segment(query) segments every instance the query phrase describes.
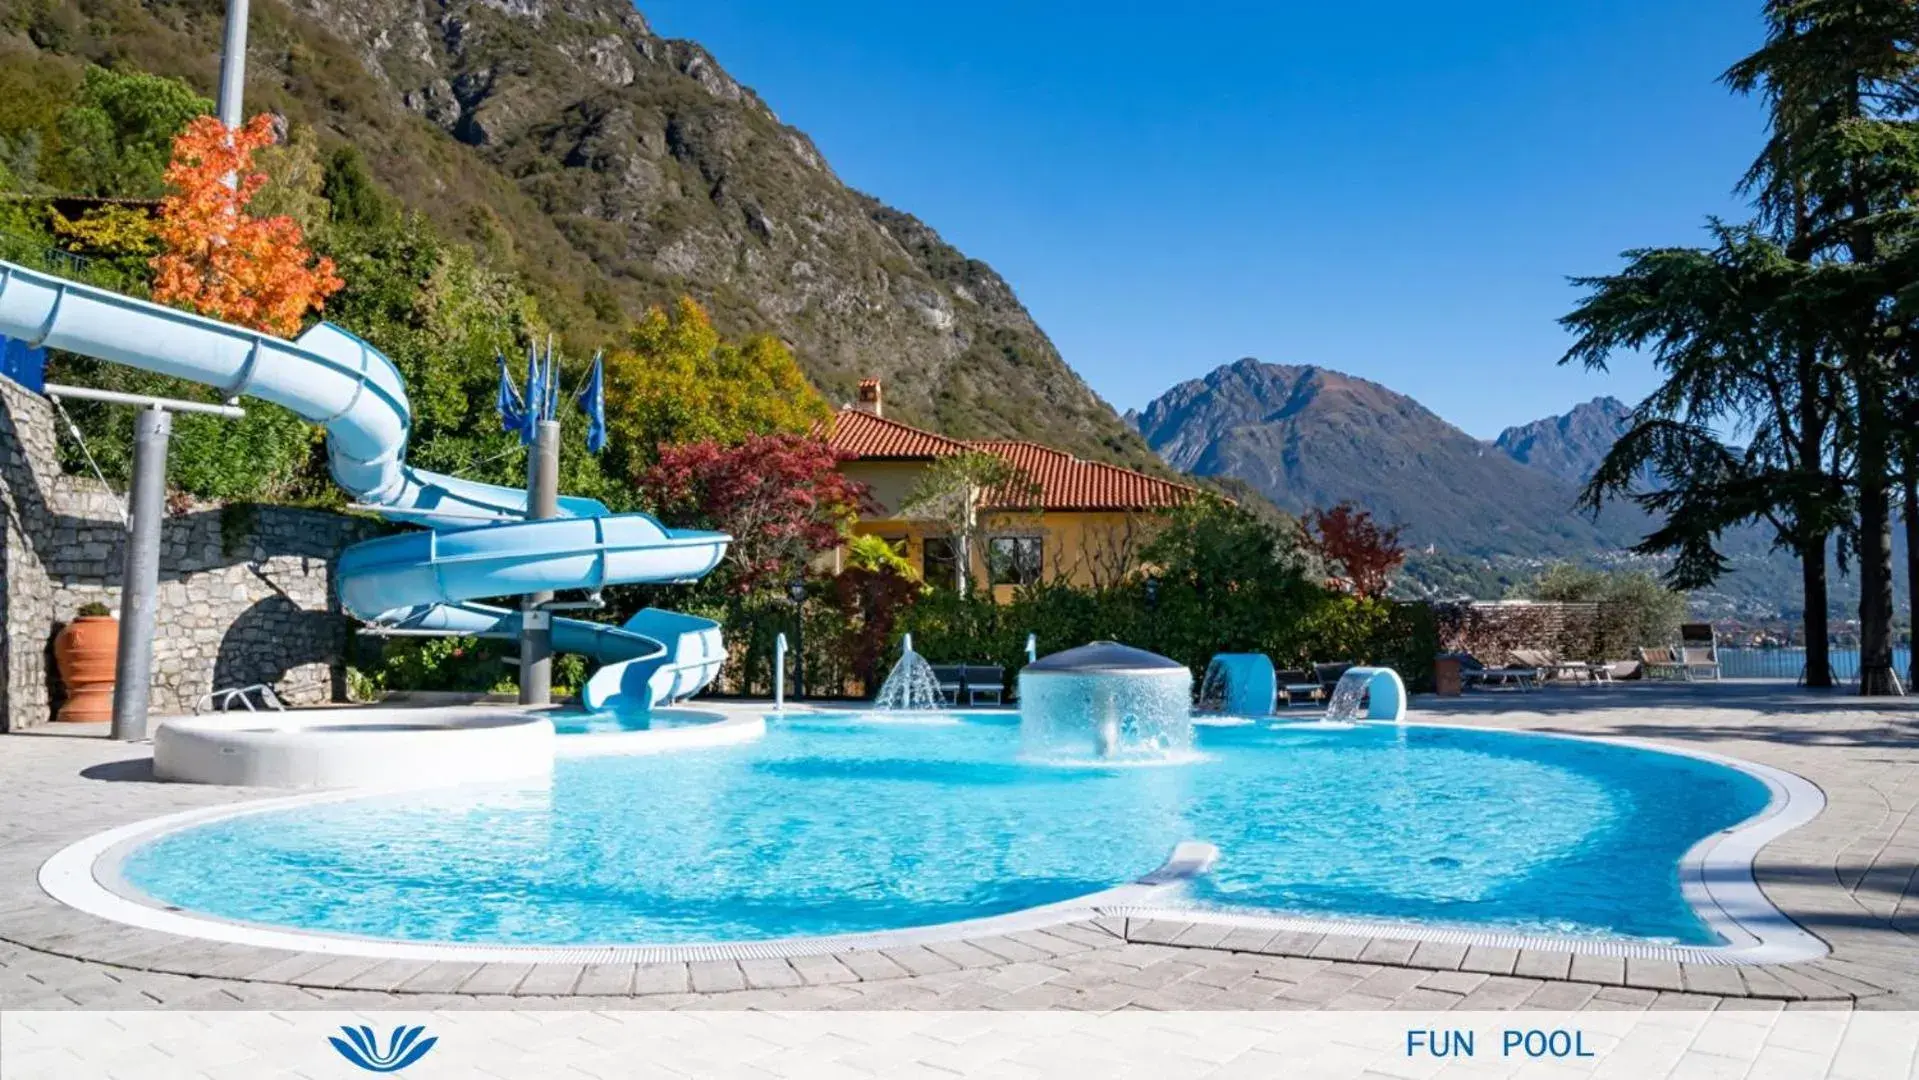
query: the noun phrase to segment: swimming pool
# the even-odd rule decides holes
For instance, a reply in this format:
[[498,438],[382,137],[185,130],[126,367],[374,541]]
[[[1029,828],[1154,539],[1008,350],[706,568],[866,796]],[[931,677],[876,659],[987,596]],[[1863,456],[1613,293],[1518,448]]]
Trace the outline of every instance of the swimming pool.
[[1697,841],[1765,809],[1770,789],[1747,773],[1707,761],[1598,742],[1448,728],[1378,725],[1338,729],[1260,723],[1202,728],[1195,761],[1163,766],[1057,766],[1021,760],[1017,717],[985,714],[921,717],[916,723],[822,714],[777,717],[754,743],[649,756],[558,759],[550,786],[472,785],[247,812],[162,835],[131,850],[117,867],[122,887],[158,904],[243,923],[406,941],[527,945],[680,944],[880,931],[996,915],[1082,896],[1131,880],[1159,865],[1176,842],[1199,838],[1219,847],[1218,865],[1188,885],[1180,902],[1207,907],[1451,924],[1534,933],[1713,945],[1718,938],[1681,895],[1678,862]]

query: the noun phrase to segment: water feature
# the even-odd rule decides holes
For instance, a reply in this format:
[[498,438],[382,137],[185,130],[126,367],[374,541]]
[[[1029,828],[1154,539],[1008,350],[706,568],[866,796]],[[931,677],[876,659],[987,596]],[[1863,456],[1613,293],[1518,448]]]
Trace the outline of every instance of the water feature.
[[945,705],[937,679],[930,665],[913,650],[911,634],[904,636],[901,657],[884,681],[876,695],[874,709],[882,711],[917,711],[942,709]]
[[1191,670],[1165,657],[1107,640],[1052,654],[1024,667],[1019,674],[1022,752],[1030,759],[1053,762],[1142,762],[1190,760],[1194,736],[1190,715],[1192,684]]
[[1277,691],[1275,670],[1269,657],[1256,653],[1217,654],[1208,665],[1195,706],[1198,711],[1222,713],[1238,717],[1264,717],[1273,712]]
[[1329,724],[1350,724],[1360,718],[1363,707],[1366,719],[1404,722],[1406,696],[1403,683],[1392,669],[1372,667],[1352,667],[1342,674],[1334,689],[1325,714],[1325,722]]

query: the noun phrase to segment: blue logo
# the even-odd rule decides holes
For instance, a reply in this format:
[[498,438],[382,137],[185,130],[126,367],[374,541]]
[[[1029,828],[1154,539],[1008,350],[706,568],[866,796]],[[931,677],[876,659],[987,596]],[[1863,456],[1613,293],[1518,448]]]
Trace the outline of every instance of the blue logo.
[[381,1052],[373,1030],[365,1025],[357,1028],[342,1026],[341,1031],[347,1038],[329,1037],[329,1042],[347,1060],[365,1070],[378,1073],[394,1073],[414,1064],[436,1044],[438,1037],[419,1038],[424,1032],[424,1026],[396,1027],[390,1034],[386,1051]]

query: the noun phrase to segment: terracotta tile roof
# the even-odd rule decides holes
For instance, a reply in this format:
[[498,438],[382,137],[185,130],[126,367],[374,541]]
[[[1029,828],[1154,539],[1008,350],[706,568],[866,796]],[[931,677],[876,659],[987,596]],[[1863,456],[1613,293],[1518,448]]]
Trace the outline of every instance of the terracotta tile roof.
[[854,458],[884,460],[930,460],[964,452],[969,448],[964,443],[849,407],[841,409],[835,416],[828,440],[831,446]]
[[[1065,452],[1031,442],[1014,440],[958,441],[848,407],[838,413],[828,442],[852,458],[874,460],[932,460],[972,450],[984,451],[1006,459],[1025,472],[1040,487],[1042,507],[1047,510],[1136,510],[1163,509],[1181,505],[1198,496],[1199,489],[1115,466],[1081,460]],[[1025,504],[1025,498],[998,500],[990,493],[984,501],[987,506]]]

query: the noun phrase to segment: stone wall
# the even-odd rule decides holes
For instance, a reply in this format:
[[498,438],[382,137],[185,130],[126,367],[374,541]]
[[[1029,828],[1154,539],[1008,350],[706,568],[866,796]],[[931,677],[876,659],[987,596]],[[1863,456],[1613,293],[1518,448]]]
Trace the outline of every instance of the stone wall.
[[1623,659],[1602,654],[1618,645],[1608,640],[1601,604],[1518,601],[1496,601],[1436,606],[1442,650],[1468,652],[1486,664],[1508,663],[1513,649],[1553,650],[1566,660]]
[[[190,711],[198,697],[216,688],[267,682],[289,704],[343,699],[348,622],[338,611],[331,570],[341,548],[378,530],[372,523],[320,511],[236,505],[184,508],[164,521],[151,705],[154,714]],[[118,614],[125,540],[120,499],[89,477],[67,476],[57,465],[55,414],[45,400],[0,376],[0,502],[6,509],[6,541],[0,553],[0,731],[44,724],[58,707],[60,691],[51,660],[52,639],[83,604],[98,600]]]

